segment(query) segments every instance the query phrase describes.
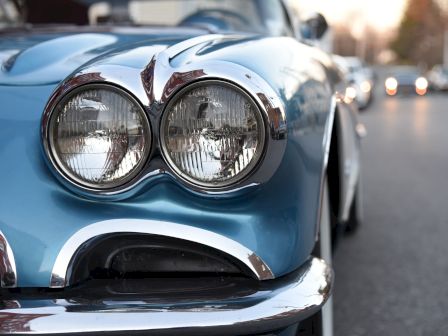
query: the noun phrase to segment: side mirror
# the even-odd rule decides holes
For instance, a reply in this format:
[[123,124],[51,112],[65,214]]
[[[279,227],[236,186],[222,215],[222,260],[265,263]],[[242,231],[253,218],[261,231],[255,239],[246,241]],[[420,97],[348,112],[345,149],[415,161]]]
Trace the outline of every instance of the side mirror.
[[322,14],[318,13],[314,13],[309,15],[306,19],[302,21],[301,26],[301,34],[305,39],[312,40],[320,40],[327,31],[329,27],[328,22]]

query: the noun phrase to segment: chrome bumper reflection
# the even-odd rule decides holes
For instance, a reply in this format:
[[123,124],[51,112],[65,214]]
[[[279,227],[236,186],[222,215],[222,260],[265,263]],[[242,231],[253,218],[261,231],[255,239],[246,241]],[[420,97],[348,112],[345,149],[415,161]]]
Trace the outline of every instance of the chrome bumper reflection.
[[[295,273],[278,280],[262,281],[255,281],[257,287],[250,291],[242,292],[237,289],[228,297],[216,299],[190,296],[183,300],[167,298],[163,293],[157,298],[148,299],[112,295],[91,299],[82,298],[5,300],[1,301],[0,318],[0,334],[77,334],[101,332],[117,332],[154,334],[199,335],[205,334],[222,335],[247,333],[254,334],[269,332],[297,323],[318,311],[328,298],[331,290],[333,274],[331,268],[324,262],[313,257]],[[178,295],[183,295],[180,288]]]
[[17,277],[16,266],[13,253],[7,240],[3,233],[0,230],[0,287],[7,288],[13,288],[17,286]]

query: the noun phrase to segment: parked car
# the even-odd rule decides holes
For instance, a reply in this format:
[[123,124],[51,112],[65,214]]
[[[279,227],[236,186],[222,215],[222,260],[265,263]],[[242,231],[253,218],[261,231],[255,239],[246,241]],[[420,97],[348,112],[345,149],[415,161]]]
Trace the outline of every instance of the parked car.
[[394,68],[392,72],[385,81],[385,91],[388,96],[394,96],[398,94],[416,94],[422,96],[427,94],[429,85],[428,81],[421,73],[417,67],[409,66],[399,66]]
[[427,75],[430,87],[435,90],[440,91],[444,91],[448,90],[448,69],[444,67],[441,65],[435,65]]
[[[165,1],[28,0],[20,1],[0,0],[1,17],[7,17],[0,32],[0,181],[0,276],[1,282],[0,333],[28,335],[141,334],[188,335],[332,335],[332,293],[331,243],[342,228],[355,229],[361,220],[359,145],[363,129],[351,99],[345,96],[345,82],[330,56],[313,47],[300,42],[299,27],[281,0],[226,0]],[[322,17],[305,22],[319,39],[326,24]]]
[[360,109],[364,109],[369,106],[373,98],[375,79],[375,73],[369,68],[357,57],[342,57],[334,54],[334,59],[344,74],[348,83],[349,83],[348,94],[357,102]]

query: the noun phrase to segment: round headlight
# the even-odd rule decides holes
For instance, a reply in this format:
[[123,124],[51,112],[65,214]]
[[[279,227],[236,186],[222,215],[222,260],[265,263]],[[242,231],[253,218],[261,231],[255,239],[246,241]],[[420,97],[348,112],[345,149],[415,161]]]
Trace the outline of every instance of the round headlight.
[[161,139],[164,155],[171,167],[180,177],[189,182],[204,187],[226,187],[239,181],[245,177],[255,168],[263,153],[265,138],[265,127],[261,112],[251,97],[236,86],[224,82],[214,81],[203,81],[192,85],[178,93],[167,106],[162,119],[161,130]]
[[130,181],[139,173],[149,154],[151,134],[149,123],[145,113],[135,99],[125,92],[112,86],[99,84],[80,87],[67,95],[56,107],[53,111],[49,122],[48,135],[51,154],[60,171],[75,183],[85,187],[104,190],[120,186]]

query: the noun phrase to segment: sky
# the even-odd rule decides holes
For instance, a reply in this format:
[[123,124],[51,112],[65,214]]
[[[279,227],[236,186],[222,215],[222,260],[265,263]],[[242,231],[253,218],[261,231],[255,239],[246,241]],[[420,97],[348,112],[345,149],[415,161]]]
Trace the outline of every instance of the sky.
[[356,26],[361,26],[367,23],[378,30],[386,31],[397,26],[400,21],[406,4],[406,0],[288,0],[291,4],[296,5],[300,8],[301,12],[308,11],[320,12],[326,17],[329,22],[334,23],[349,23],[354,26],[354,31],[361,29]]

